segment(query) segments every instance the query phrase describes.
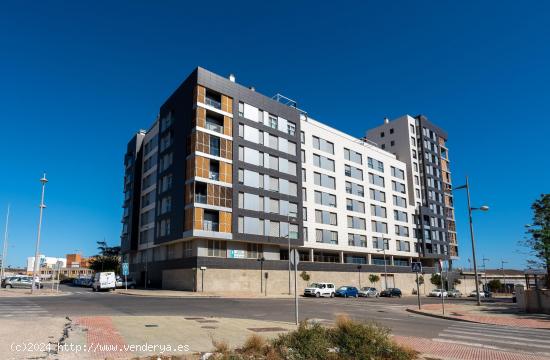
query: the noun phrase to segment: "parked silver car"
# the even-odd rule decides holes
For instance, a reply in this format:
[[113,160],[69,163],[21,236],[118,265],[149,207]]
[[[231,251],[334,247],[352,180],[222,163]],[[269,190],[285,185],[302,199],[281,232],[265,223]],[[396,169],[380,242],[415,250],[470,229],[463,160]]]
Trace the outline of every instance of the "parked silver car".
[[131,278],[127,278],[127,284],[125,283],[124,278],[117,276],[116,281],[116,288],[126,288],[126,284],[128,289],[134,289],[136,286],[136,281]]
[[[32,287],[32,277],[28,276],[29,277],[12,277],[8,278],[2,283],[2,287],[9,288],[26,288],[31,289]],[[37,281],[36,286],[38,288],[43,288],[43,284]]]
[[379,293],[377,289],[373,287],[362,287],[359,292],[359,296],[362,297],[378,297],[379,295]]

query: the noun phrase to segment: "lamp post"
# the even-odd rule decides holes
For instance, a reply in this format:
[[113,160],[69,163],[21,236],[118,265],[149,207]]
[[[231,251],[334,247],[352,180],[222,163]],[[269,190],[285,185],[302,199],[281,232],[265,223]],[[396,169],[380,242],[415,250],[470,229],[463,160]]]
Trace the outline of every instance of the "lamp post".
[[36,245],[33,272],[33,277],[32,282],[31,293],[34,293],[35,289],[36,281],[36,277],[37,271],[39,274],[39,265],[40,263],[39,250],[41,233],[43,210],[46,206],[45,207],[44,200],[45,186],[48,181],[46,178],[46,174],[45,172],[40,180],[42,187],[41,196],[40,211],[38,229]]
[[264,292],[263,291],[263,263],[265,260],[265,259],[262,255],[262,257],[257,259],[260,263],[260,278],[261,282],[260,293]]
[[475,243],[473,225],[472,211],[476,210],[485,211],[489,210],[488,206],[484,205],[478,208],[472,208],[471,205],[470,193],[469,182],[468,176],[466,176],[466,184],[455,188],[453,188],[457,190],[462,189],[466,189],[467,195],[467,200],[469,219],[470,230],[472,251],[473,264],[474,270],[476,291],[477,305],[480,306],[481,304],[479,288],[478,283],[478,278],[476,257],[475,250]]
[[507,293],[506,283],[506,279],[505,275],[504,266],[505,263],[507,263],[509,262],[501,259],[501,267],[503,279],[503,285],[505,293]]
[[383,241],[383,247],[381,250],[379,249],[378,248],[377,252],[383,252],[384,266],[384,271],[385,285],[385,289],[386,291],[388,287],[387,284],[387,267],[385,247],[386,243],[384,239]]
[[5,228],[3,245],[2,254],[2,260],[0,272],[0,282],[4,277],[4,271],[6,264],[6,260],[8,244],[8,227],[10,210],[10,206],[8,203]]

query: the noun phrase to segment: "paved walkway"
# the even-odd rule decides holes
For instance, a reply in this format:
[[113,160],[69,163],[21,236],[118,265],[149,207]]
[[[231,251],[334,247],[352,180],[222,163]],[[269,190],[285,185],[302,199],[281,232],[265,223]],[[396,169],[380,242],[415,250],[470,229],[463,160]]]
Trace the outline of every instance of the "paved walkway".
[[[526,328],[543,329],[550,329],[550,316],[542,314],[532,314],[522,313],[512,304],[493,304],[480,306],[465,304],[445,304],[445,318],[456,320],[466,321],[485,324],[501,325]],[[411,307],[407,310],[413,312],[428,315],[442,317],[442,308],[441,304],[425,304],[420,311],[415,307]]]

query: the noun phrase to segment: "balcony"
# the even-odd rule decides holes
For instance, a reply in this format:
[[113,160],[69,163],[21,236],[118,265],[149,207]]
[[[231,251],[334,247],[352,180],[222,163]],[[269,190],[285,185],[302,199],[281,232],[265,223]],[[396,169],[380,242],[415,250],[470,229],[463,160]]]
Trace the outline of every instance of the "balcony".
[[213,231],[218,232],[219,230],[219,224],[220,223],[206,220],[204,221],[203,222],[203,227],[202,229],[206,231]]
[[209,179],[212,180],[219,181],[220,177],[220,176],[219,172],[212,172],[212,170],[209,174]]
[[349,240],[348,244],[349,246],[362,247],[367,247],[367,243],[366,241],[356,240]]
[[217,109],[221,110],[221,102],[211,97],[207,94],[205,98],[205,104],[209,106],[211,106]]
[[207,195],[205,194],[195,194],[195,201],[196,203],[207,204]]
[[205,125],[206,129],[220,133],[222,133],[223,135],[224,129],[222,124],[219,120],[208,117],[206,119]]

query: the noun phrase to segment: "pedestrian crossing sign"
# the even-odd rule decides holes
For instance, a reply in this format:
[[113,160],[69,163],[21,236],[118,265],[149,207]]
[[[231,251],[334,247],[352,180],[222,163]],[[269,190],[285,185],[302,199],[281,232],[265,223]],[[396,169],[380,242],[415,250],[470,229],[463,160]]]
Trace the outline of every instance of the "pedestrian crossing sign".
[[412,262],[411,264],[412,272],[416,272],[417,273],[422,272],[422,266],[421,262]]

